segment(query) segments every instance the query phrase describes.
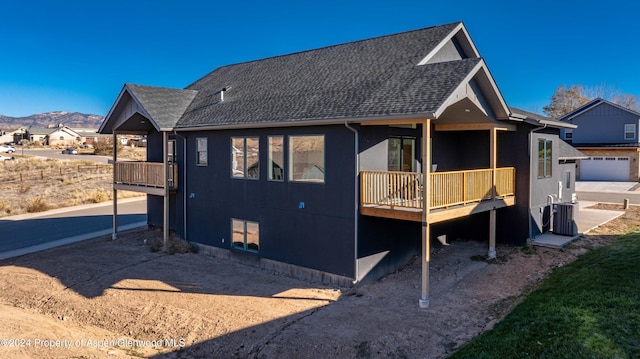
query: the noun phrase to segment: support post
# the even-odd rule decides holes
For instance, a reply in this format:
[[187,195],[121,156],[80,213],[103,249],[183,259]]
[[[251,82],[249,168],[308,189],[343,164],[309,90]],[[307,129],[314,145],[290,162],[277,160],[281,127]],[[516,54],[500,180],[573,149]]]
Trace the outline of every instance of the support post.
[[167,248],[169,236],[169,186],[168,181],[169,177],[168,154],[168,132],[164,131],[163,134],[163,156],[164,182],[164,193],[163,226],[163,242],[165,251]]
[[117,190],[115,186],[115,181],[117,177],[117,168],[116,164],[117,160],[117,135],[114,130],[113,137],[113,161],[112,166],[113,177],[112,181],[113,191],[113,223],[112,240],[116,240],[118,236],[118,226],[117,195]]
[[[495,200],[497,193],[496,187],[497,151],[497,130],[494,126],[490,130],[490,166],[492,171],[491,194],[491,199]],[[489,241],[488,258],[492,259],[496,257],[496,208],[490,210],[489,237]]]
[[431,132],[430,134],[431,121],[428,119],[422,123],[422,142],[421,147],[423,186],[422,231],[422,288],[419,303],[419,308],[427,308],[429,305],[429,276],[430,254],[430,226],[428,221],[428,217],[431,193],[430,186],[431,156],[430,140]]

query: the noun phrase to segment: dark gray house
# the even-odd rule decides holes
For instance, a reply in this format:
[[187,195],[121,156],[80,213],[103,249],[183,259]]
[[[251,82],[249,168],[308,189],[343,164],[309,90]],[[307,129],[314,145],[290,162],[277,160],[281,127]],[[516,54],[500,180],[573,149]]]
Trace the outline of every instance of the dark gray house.
[[[454,23],[218,68],[182,90],[126,84],[100,127],[99,133],[147,135],[148,162],[115,162],[114,190],[134,190],[148,193],[148,224],[173,230],[180,237],[199,244],[203,250],[301,276],[313,276],[327,282],[354,283],[376,279],[399,268],[416,254],[423,253],[422,307],[428,304],[428,275],[431,239],[442,235],[487,241],[488,256],[495,256],[496,241],[523,245],[535,233],[532,206],[558,192],[555,174],[560,173],[558,128],[575,126],[510,111],[462,22]],[[536,190],[544,182],[554,183],[549,190]],[[538,142],[544,140],[543,152],[538,152]]]
[[601,98],[597,98],[560,118],[560,121],[580,126],[575,129],[564,129],[561,134],[564,139],[590,158],[579,161],[579,179],[584,180],[615,181],[640,181],[640,141],[638,135],[638,128],[640,124],[640,113],[626,108]]

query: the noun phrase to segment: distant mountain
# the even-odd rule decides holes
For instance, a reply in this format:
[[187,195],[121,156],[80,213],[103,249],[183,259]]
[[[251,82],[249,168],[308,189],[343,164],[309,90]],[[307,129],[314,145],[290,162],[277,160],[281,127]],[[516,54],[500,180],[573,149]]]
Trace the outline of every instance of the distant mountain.
[[73,128],[99,128],[104,118],[104,116],[83,114],[76,112],[49,112],[47,113],[37,114],[26,117],[12,117],[0,115],[0,129],[5,130],[14,130],[21,127],[40,127],[57,126],[61,124]]

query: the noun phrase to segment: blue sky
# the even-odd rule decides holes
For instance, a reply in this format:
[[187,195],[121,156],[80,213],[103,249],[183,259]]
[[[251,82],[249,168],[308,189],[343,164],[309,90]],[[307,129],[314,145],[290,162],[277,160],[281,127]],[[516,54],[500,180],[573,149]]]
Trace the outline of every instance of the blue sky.
[[508,105],[540,112],[558,85],[612,86],[623,92],[640,96],[640,44],[640,5],[634,1],[491,1],[458,1],[370,0],[366,1],[326,0],[321,2],[289,1],[110,0],[106,1],[48,0],[0,1],[0,114],[15,117],[50,111],[66,111],[106,115],[125,82],[179,88],[183,88],[219,66],[458,21],[464,22],[480,53],[484,57]]

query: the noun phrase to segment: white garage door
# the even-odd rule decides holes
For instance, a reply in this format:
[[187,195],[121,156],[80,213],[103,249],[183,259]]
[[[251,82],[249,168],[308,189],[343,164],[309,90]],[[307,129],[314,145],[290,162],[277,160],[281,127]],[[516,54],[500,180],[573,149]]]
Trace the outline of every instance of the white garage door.
[[591,158],[580,161],[580,180],[605,181],[629,181],[629,174],[630,164],[629,157],[591,157]]

